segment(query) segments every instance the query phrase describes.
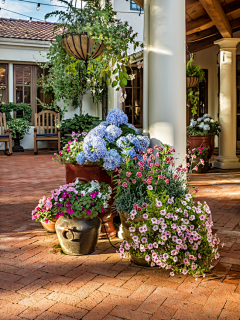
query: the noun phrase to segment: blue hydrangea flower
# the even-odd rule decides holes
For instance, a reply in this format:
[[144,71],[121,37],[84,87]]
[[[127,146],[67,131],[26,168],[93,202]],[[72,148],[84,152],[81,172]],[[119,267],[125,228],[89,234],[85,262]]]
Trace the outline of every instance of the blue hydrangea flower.
[[108,122],[107,121],[103,121],[98,125],[102,126],[106,126],[107,127],[108,126]]
[[95,136],[103,138],[105,134],[106,128],[105,126],[100,124],[100,125],[97,126],[91,130],[90,130],[88,134],[85,138],[87,137],[91,137]]
[[105,133],[105,139],[109,142],[113,143],[116,139],[117,138],[122,134],[122,130],[118,127],[114,125],[109,125],[106,130]]
[[127,123],[126,125],[130,128],[134,130],[137,135],[141,134],[141,131],[134,126],[133,124]]
[[127,149],[126,151],[126,149],[122,151],[122,154],[126,155],[126,156],[131,158],[131,159],[135,157],[136,155],[136,150],[135,152],[134,148],[130,148],[132,149]]
[[80,154],[79,152],[76,158],[77,162],[81,165],[86,161],[85,153],[84,152],[80,152]]
[[128,123],[128,119],[127,115],[121,110],[116,108],[114,109],[113,109],[109,112],[107,117],[106,120],[108,124],[110,124],[118,126],[123,124],[127,124]]
[[104,162],[103,165],[104,169],[109,170],[109,171],[113,170],[119,166],[122,162],[122,159],[119,153],[114,149],[110,149],[106,154],[104,158]]
[[100,137],[95,136],[90,139],[88,136],[88,139],[84,140],[83,146],[83,150],[85,153],[85,155],[86,159],[92,162],[96,162],[100,160],[102,158],[104,158],[107,152],[106,145],[106,141]]
[[117,147],[123,149],[130,146],[129,140],[125,137],[120,137],[116,142]]
[[126,137],[134,146],[135,151],[139,152],[143,151],[142,148],[142,147],[139,140],[138,141],[137,137],[132,134],[128,134]]
[[144,136],[138,135],[137,138],[139,141],[141,145],[142,151],[145,151],[150,145],[150,139],[146,136]]

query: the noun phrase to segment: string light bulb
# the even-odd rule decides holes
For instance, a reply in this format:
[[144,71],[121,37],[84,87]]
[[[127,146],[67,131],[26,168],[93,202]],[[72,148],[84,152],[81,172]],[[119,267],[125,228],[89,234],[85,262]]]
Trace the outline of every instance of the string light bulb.
[[2,4],[5,4],[5,0],[2,0]]
[[32,21],[32,17],[29,18],[29,23],[33,22]]
[[38,12],[40,9],[40,3],[38,3],[36,9]]

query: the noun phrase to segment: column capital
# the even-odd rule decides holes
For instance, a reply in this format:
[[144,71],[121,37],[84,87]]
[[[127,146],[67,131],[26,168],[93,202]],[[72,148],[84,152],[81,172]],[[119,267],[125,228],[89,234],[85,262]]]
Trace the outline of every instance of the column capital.
[[237,46],[239,42],[240,44],[240,38],[224,38],[220,39],[214,42],[214,44],[219,45],[220,47],[220,49],[235,49]]

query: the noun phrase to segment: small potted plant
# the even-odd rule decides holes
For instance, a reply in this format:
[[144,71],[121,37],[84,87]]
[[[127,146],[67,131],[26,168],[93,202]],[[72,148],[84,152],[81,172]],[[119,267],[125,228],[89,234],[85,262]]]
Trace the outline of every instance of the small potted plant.
[[52,191],[52,196],[48,197],[44,196],[40,199],[38,204],[34,210],[32,212],[32,220],[40,221],[45,230],[49,232],[55,232],[55,224],[59,216],[58,213],[57,208],[54,204],[55,200],[53,196],[53,192]]
[[102,215],[109,206],[108,202],[111,197],[112,190],[109,185],[96,181],[86,182],[88,183],[77,181],[73,184],[64,185],[52,193],[55,201],[54,205],[57,209],[58,212],[57,217],[59,217],[56,223],[56,231],[61,246],[64,253],[71,255],[83,255],[91,253],[95,250],[101,226]]
[[29,133],[30,128],[29,123],[28,121],[22,118],[15,118],[17,119],[12,119],[7,122],[7,127],[12,130],[12,135],[14,142],[13,151],[16,152],[23,152],[24,150],[22,146],[20,145],[20,141],[23,139],[24,135]]
[[[152,190],[148,190],[149,203],[147,205],[135,206],[128,221],[131,240],[125,239],[120,246],[120,254],[123,259],[130,254],[135,263],[139,263],[151,266],[157,266],[169,270],[172,277],[177,273],[185,275],[188,274],[198,277],[211,269],[211,260],[219,258],[219,254],[218,249],[220,241],[216,234],[213,236],[212,229],[213,222],[210,209],[206,203],[194,203],[192,195],[188,193],[179,198],[169,197],[166,193],[166,191],[156,194]],[[141,220],[135,220],[134,218],[138,214],[141,216]]]
[[187,145],[189,149],[194,149],[198,147],[207,147],[209,148],[208,155],[208,159],[210,159],[213,153],[214,149],[214,139],[215,135],[219,136],[219,132],[221,132],[221,128],[218,122],[213,119],[210,115],[204,113],[203,117],[199,118],[196,120],[192,120],[190,124],[187,128]]
[[197,173],[205,173],[209,168],[209,161],[208,157],[209,147],[199,147],[192,149],[188,149],[188,152],[186,156],[188,158],[191,165],[191,168],[192,172]]

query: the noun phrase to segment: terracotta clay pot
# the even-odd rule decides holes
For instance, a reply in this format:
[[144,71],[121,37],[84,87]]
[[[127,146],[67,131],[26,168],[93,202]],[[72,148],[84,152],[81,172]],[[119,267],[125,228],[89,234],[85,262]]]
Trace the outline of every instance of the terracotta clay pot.
[[55,224],[57,220],[57,218],[53,218],[51,222],[50,220],[48,223],[41,221],[42,226],[43,226],[46,231],[54,233],[56,232],[55,228]]
[[[96,179],[99,183],[103,182],[110,185],[113,189],[114,186],[110,177],[105,170],[103,170],[101,166],[97,165],[87,165],[69,164],[65,164],[66,172],[66,184],[70,183],[75,182],[76,178],[80,181],[88,182]],[[102,224],[101,230],[99,236],[102,239],[110,237],[111,238],[115,237],[117,232],[115,228],[113,222],[113,218],[117,215],[111,210],[111,206],[115,200],[113,195],[109,201],[110,208],[106,209],[104,213],[99,214],[98,217],[103,220],[104,225]],[[106,227],[106,232],[105,230]]]
[[[125,239],[129,242],[132,242],[132,238],[130,235],[129,226],[128,228],[127,220],[128,216],[121,213],[119,213],[119,214],[121,221],[123,230],[123,234],[124,238]],[[146,258],[138,257],[135,255],[131,255],[131,259],[135,264],[140,265],[146,267],[150,267],[150,264],[144,259]],[[139,221],[143,221],[143,219],[138,217],[135,218]]]
[[[193,159],[190,160],[192,172],[195,173],[206,173],[208,171],[209,167],[208,155],[206,153],[205,155],[196,157],[197,158]],[[200,159],[203,159],[204,161],[204,165],[200,164],[199,166]],[[198,170],[193,170],[197,165],[198,165]]]
[[214,149],[214,135],[204,136],[198,135],[194,135],[196,136],[188,136],[187,139],[187,146],[189,149],[193,149],[199,147],[208,147],[210,148],[208,154],[208,159],[210,159],[213,153]]
[[97,217],[92,219],[84,218],[79,218],[73,217],[75,218],[69,219],[64,217],[60,217],[56,223],[56,232],[62,249],[65,254],[72,255],[84,255],[89,254],[95,251],[96,246],[101,226],[101,220]]

